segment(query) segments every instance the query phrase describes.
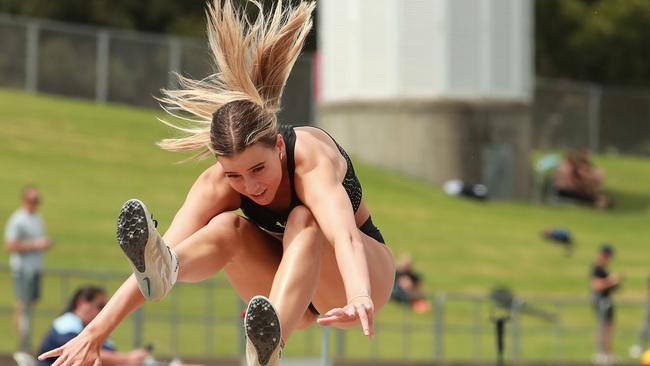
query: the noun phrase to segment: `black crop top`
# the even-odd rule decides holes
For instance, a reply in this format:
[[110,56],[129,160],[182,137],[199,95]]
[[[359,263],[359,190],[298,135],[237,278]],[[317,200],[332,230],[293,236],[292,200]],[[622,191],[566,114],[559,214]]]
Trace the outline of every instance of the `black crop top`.
[[[279,131],[283,136],[285,142],[287,158],[287,170],[289,177],[291,188],[291,202],[287,210],[280,212],[274,211],[267,207],[259,205],[245,195],[240,195],[241,199],[241,209],[245,216],[259,227],[272,234],[279,235],[283,235],[285,226],[290,212],[296,207],[303,204],[297,196],[295,191],[294,184],[295,163],[294,154],[296,139],[296,135],[293,126],[280,126]],[[348,155],[340,145],[328,134],[334,142],[347,163],[347,170],[342,184],[346,191],[352,205],[354,212],[356,212],[361,203],[362,193],[362,189],[359,181],[356,175],[351,161]]]

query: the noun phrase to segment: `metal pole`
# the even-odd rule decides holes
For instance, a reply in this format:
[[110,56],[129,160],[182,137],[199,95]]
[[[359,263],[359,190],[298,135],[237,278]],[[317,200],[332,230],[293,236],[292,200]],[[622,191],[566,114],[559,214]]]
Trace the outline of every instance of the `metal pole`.
[[108,94],[109,80],[109,71],[110,35],[108,31],[103,30],[97,33],[96,64],[96,72],[95,99],[97,103],[106,103]]
[[168,63],[169,67],[168,78],[168,89],[174,89],[177,85],[176,78],[174,73],[180,73],[182,65],[182,45],[180,40],[176,37],[168,37],[169,59]]
[[434,331],[434,344],[433,348],[434,352],[434,357],[437,361],[442,362],[444,358],[444,315],[445,295],[446,294],[442,293],[435,296],[434,307],[434,325],[433,323]]
[[345,352],[346,354],[345,347],[345,335],[346,335],[345,331],[341,329],[337,329],[337,357],[341,358],[345,357]]
[[215,323],[213,314],[215,301],[214,300],[214,282],[207,282],[205,286],[206,292],[206,302],[205,343],[205,351],[208,355],[211,351],[214,353],[214,349],[213,344],[216,348],[216,344],[213,342],[214,338],[214,331]]
[[474,357],[477,361],[481,356],[481,350],[482,322],[482,300],[477,299],[475,304],[474,329]]
[[27,29],[26,40],[27,44],[26,49],[26,77],[25,84],[26,90],[30,93],[36,93],[38,86],[38,75],[39,53],[39,29],[40,27],[38,23],[34,21],[30,21],[27,25]]
[[591,151],[595,153],[599,151],[600,135],[600,121],[601,117],[600,114],[602,94],[602,88],[595,84],[589,87],[589,108],[588,112],[589,120],[589,144]]
[[412,311],[410,307],[406,308],[406,307],[402,310],[403,314],[402,326],[403,334],[402,340],[403,356],[404,360],[410,359],[411,337],[412,330],[411,329],[411,321],[410,316]]
[[556,303],[556,314],[559,314],[555,320],[556,324],[556,356],[557,360],[564,360],[563,349],[563,345],[564,341],[563,336],[563,331],[561,318],[562,310],[562,306],[560,303]]
[[178,343],[179,324],[178,313],[178,304],[177,297],[178,291],[171,293],[171,317],[170,315],[171,321],[170,328],[171,332],[170,339],[170,350],[175,358],[178,354],[178,347],[177,349]]
[[511,352],[511,357],[513,361],[517,361],[519,357],[520,331],[519,317],[519,313],[521,302],[518,298],[514,298],[512,304],[511,309],[512,331],[512,338],[511,345],[512,343]]
[[377,359],[381,358],[380,357],[380,351],[379,334],[381,334],[381,331],[379,330],[380,326],[378,322],[375,322],[374,326],[375,330],[375,334],[371,342],[371,352],[372,358]]
[[329,350],[330,342],[329,338],[330,334],[330,327],[323,327],[322,339],[321,348],[321,353],[320,366],[330,366],[331,364],[329,357]]

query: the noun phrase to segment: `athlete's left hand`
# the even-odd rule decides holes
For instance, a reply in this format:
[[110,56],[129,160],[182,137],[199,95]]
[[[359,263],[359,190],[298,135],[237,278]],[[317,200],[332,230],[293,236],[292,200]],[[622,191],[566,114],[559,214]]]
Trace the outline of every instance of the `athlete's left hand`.
[[356,296],[351,298],[346,306],[332,309],[319,318],[318,321],[319,325],[326,326],[332,326],[346,328],[356,324],[360,321],[364,335],[365,335],[371,338],[374,336],[374,326],[373,321],[374,309],[374,305],[370,296],[363,295],[365,296]]

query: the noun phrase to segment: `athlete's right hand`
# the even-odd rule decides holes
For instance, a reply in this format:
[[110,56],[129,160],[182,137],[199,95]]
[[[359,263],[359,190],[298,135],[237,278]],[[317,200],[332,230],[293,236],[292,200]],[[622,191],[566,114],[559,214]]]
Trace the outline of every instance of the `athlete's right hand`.
[[38,360],[42,361],[43,360],[54,357],[60,357],[51,366],[69,366],[73,365],[78,366],[101,366],[100,351],[101,344],[98,340],[82,331],[79,335],[60,347],[44,353],[38,356]]

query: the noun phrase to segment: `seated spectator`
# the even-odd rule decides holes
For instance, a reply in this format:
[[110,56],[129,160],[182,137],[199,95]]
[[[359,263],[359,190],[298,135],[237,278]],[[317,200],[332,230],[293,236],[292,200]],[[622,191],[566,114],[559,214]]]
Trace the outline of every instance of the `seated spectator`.
[[[52,327],[47,334],[42,342],[39,352],[41,354],[61,346],[79,334],[88,323],[97,316],[106,303],[107,297],[104,289],[96,286],[86,286],[78,288],[64,313],[54,320]],[[149,354],[145,349],[137,349],[127,353],[117,352],[115,348],[108,339],[102,346],[100,357],[103,365],[109,366],[114,365],[141,365]],[[49,366],[53,364],[57,358],[50,358],[39,362],[38,366]]]
[[604,178],[604,171],[594,166],[590,159],[589,151],[585,149],[567,153],[556,169],[553,179],[553,186],[558,196],[575,200],[602,209],[607,208],[611,206],[611,199],[601,192],[602,185]]
[[421,291],[421,274],[413,270],[413,261],[411,255],[405,254],[400,259],[396,269],[396,277],[393,289],[391,295],[391,299],[399,303],[410,306],[415,312],[422,313],[428,311],[431,306],[429,301]]

